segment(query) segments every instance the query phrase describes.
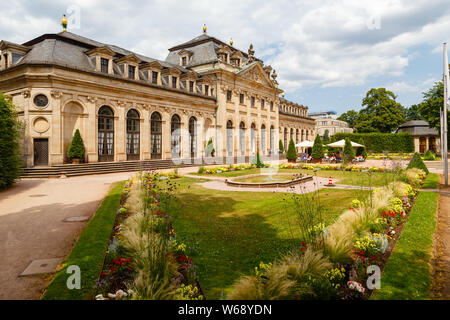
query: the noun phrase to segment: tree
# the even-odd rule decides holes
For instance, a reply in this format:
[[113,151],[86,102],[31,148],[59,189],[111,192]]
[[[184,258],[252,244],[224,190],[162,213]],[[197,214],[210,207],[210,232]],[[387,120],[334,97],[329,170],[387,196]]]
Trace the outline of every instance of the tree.
[[297,158],[297,153],[295,148],[295,144],[293,140],[294,139],[290,139],[289,145],[288,148],[286,155],[286,158],[291,161],[295,161]]
[[367,93],[362,102],[363,109],[360,110],[355,128],[358,132],[381,132],[386,133],[394,131],[399,125],[405,122],[405,111],[402,105],[396,101],[396,97],[394,93],[383,88],[372,88]]
[[345,138],[345,143],[343,153],[343,159],[344,163],[347,163],[351,161],[354,157],[354,151],[349,138]]
[[343,121],[347,122],[349,125],[349,127],[354,128],[354,127],[356,124],[358,116],[359,115],[357,111],[353,110],[350,110],[340,115],[337,119]]
[[[361,156],[365,158],[367,157],[367,155],[366,148],[364,147],[357,147],[356,152],[356,156]],[[358,142],[359,144],[364,145],[364,140],[361,138]]]
[[205,153],[207,157],[208,156],[214,157],[215,151],[213,144],[213,142],[212,138],[210,138],[205,149]]
[[325,144],[329,143],[330,139],[329,136],[329,130],[327,129],[324,131],[323,142]]
[[279,141],[279,152],[282,153],[284,152],[284,148],[281,138]]
[[[422,119],[428,122],[431,128],[435,128],[440,132],[440,111],[443,106],[444,100],[443,89],[444,91],[443,81],[439,81],[434,83],[433,87],[427,91],[422,93],[423,95],[423,100],[418,106],[420,114],[422,115]],[[448,117],[447,122],[450,123],[450,112],[448,112]],[[449,133],[450,136],[450,130]]]
[[20,176],[21,166],[22,162],[21,157],[19,140],[21,136],[22,125],[18,120],[16,111],[12,103],[11,98],[0,93],[0,171],[0,189],[4,189],[13,184],[16,179]]
[[312,149],[311,156],[314,159],[322,159],[324,156],[323,145],[322,140],[320,137],[320,135],[316,135]]
[[408,169],[412,168],[416,168],[421,169],[427,174],[429,173],[429,171],[426,166],[424,162],[422,160],[419,153],[416,152],[411,159],[407,167]]
[[84,159],[85,157],[85,149],[83,141],[80,134],[79,130],[77,129],[73,137],[70,147],[69,147],[67,155],[69,159]]
[[415,104],[413,105],[411,105],[409,109],[408,107],[405,111],[406,111],[406,119],[407,121],[416,120],[421,120],[422,118],[421,113],[420,115],[419,105]]

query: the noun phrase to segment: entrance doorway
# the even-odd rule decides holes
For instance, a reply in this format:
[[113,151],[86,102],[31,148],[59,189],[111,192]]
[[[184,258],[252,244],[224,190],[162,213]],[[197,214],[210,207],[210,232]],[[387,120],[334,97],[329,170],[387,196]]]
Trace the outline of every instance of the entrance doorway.
[[48,139],[38,138],[40,139],[34,139],[34,144],[33,142],[34,148],[34,166],[48,166],[48,153],[49,155],[48,148]]

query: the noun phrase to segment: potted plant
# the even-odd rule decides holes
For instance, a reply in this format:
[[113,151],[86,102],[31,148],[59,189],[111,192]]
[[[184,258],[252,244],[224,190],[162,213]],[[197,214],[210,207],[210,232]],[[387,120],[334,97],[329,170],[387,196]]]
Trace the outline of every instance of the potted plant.
[[67,155],[73,164],[78,164],[84,159],[85,155],[85,149],[83,141],[80,134],[79,130],[77,128],[74,135],[70,146],[69,147]]
[[322,140],[320,137],[320,135],[316,135],[316,136],[312,149],[311,156],[313,160],[313,163],[321,163],[324,156],[324,153]]
[[288,162],[290,162],[295,163],[297,158],[297,153],[295,147],[295,145],[293,139],[291,139],[289,143],[288,149],[286,155],[287,160],[288,158]]

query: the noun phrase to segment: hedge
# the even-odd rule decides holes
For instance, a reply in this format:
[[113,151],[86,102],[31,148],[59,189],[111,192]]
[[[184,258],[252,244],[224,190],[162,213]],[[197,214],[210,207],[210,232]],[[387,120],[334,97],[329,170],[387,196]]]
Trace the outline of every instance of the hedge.
[[386,151],[393,152],[398,152],[407,153],[414,152],[414,140],[412,134],[405,132],[400,133],[338,133],[334,134],[331,138],[332,142],[338,141],[344,139],[348,137],[351,141],[356,142],[362,140],[367,152],[374,152],[378,153]]

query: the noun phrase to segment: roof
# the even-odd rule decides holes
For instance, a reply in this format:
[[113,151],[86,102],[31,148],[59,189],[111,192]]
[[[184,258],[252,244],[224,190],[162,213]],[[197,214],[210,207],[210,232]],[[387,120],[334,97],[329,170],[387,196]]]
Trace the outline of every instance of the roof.
[[412,134],[414,136],[439,136],[439,131],[435,128],[430,128],[429,123],[423,120],[413,120],[402,124],[397,128],[396,133],[403,132],[408,132]]

